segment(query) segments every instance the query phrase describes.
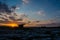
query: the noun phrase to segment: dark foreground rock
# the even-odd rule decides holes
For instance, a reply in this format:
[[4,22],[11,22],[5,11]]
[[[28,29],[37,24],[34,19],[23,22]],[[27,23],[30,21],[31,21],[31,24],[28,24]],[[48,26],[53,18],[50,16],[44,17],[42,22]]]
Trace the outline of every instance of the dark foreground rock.
[[38,27],[40,28],[35,27],[37,28],[21,28],[23,29],[19,28],[11,29],[12,28],[8,28],[2,29],[4,28],[1,29],[0,27],[0,40],[60,40],[60,27],[54,27],[56,28],[51,27],[53,28],[49,27],[51,28],[47,27],[48,28],[44,27]]

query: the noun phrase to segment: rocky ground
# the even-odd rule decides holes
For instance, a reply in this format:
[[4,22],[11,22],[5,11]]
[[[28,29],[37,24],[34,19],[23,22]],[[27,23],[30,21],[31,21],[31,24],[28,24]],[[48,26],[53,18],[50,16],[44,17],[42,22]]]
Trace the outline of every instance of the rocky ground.
[[17,29],[19,28],[13,29],[1,29],[0,27],[0,40],[60,40],[60,28],[43,28],[39,27],[41,28],[23,28]]

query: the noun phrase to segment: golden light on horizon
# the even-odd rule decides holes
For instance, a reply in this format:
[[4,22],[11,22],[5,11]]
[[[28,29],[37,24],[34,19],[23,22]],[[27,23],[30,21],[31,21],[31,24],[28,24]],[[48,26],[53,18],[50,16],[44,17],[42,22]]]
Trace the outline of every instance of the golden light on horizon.
[[2,23],[1,25],[0,23],[0,26],[4,26],[13,27],[18,27],[18,24],[16,23],[10,23],[6,24]]
[[18,27],[18,24],[12,23],[10,24],[6,24],[6,26],[14,27]]

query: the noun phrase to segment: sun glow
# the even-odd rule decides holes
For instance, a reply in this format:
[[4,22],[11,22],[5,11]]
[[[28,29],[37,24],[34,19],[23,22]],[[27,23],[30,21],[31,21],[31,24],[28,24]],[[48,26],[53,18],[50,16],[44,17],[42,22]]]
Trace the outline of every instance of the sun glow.
[[6,24],[6,26],[14,27],[18,27],[18,24],[12,23],[10,24]]
[[4,26],[13,27],[18,27],[18,24],[16,23],[9,23],[5,24],[7,23],[3,23],[1,24],[0,25],[0,26]]

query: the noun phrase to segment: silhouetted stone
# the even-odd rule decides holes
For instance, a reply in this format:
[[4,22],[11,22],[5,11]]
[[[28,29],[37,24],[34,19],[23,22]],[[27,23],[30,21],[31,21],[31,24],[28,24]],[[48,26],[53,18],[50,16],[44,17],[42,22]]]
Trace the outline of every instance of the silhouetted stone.
[[22,29],[24,26],[24,24],[22,24],[18,26],[20,27],[18,28]]

